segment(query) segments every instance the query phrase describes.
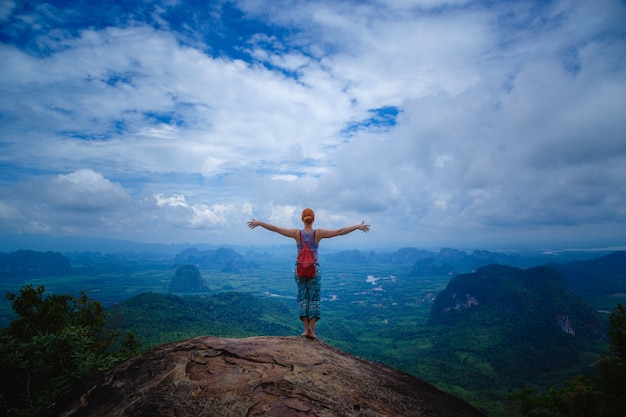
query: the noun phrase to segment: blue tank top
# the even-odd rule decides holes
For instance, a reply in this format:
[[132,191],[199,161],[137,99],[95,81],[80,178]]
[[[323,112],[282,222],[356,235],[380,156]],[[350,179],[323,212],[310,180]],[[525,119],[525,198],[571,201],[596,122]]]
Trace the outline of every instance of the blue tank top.
[[[318,262],[318,245],[316,241],[312,237],[314,230],[310,231],[312,232],[308,234],[303,230],[301,230],[302,234],[302,238],[307,244],[310,240],[310,249],[313,250],[315,257],[315,261]],[[302,246],[303,241],[299,244],[301,245],[297,245],[297,249],[299,252],[299,250]]]

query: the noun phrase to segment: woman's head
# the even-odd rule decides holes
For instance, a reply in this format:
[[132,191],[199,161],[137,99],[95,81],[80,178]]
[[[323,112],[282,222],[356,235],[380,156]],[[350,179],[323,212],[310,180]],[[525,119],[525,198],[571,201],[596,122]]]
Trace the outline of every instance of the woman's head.
[[307,224],[311,224],[315,221],[315,216],[313,210],[309,208],[307,208],[303,210],[302,215],[302,221]]

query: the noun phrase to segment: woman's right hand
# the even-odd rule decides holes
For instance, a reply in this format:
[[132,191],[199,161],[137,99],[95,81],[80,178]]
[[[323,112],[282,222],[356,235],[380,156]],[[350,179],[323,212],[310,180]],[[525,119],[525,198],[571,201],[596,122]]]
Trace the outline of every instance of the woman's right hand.
[[369,230],[370,229],[370,225],[364,223],[364,221],[356,227],[362,231],[367,233]]

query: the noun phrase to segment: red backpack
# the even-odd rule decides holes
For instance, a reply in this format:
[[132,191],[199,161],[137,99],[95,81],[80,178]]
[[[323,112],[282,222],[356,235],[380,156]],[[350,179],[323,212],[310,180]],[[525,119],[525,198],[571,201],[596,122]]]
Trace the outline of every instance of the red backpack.
[[302,231],[300,231],[301,242],[301,246],[298,253],[297,260],[296,273],[299,278],[306,279],[311,279],[315,278],[316,274],[315,256],[314,252],[310,247],[311,241],[315,240],[315,230],[307,243],[305,242],[303,236]]

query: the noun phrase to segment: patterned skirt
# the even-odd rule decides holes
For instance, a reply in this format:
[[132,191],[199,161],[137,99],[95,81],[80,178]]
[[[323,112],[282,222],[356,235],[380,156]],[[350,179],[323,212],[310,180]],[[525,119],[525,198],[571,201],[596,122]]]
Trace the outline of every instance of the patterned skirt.
[[321,277],[321,270],[319,264],[316,264],[316,275],[314,279],[302,279],[297,276],[294,269],[294,278],[298,288],[297,299],[298,314],[301,319],[305,318],[310,319],[315,318],[319,320],[321,318],[320,303]]

